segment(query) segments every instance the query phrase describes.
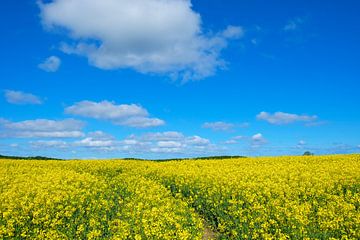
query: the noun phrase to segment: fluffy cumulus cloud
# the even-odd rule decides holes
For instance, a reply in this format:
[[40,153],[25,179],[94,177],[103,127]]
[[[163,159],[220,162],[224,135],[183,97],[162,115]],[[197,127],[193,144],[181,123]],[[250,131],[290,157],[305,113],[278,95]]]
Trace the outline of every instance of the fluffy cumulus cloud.
[[13,104],[23,105],[30,104],[42,104],[43,102],[41,98],[35,95],[29,93],[25,93],[21,91],[5,90],[4,92],[4,96],[7,102]]
[[47,58],[44,62],[39,64],[38,67],[44,71],[49,72],[56,72],[60,68],[61,62],[60,58],[59,58],[55,56],[51,56]]
[[141,106],[134,104],[126,104],[116,105],[115,103],[107,101],[96,102],[88,101],[82,101],[70,106],[65,109],[65,113],[73,115],[91,118],[102,120],[106,120],[110,121],[116,125],[127,126],[132,127],[143,128],[160,126],[166,123],[162,120],[157,118],[150,118],[147,110]]
[[272,114],[267,112],[262,112],[257,115],[257,119],[259,120],[263,120],[269,122],[270,124],[281,125],[288,124],[296,122],[312,122],[317,121],[318,117],[314,115],[313,116],[305,115],[301,115],[288,113],[280,112],[276,112]]
[[6,120],[0,121],[0,137],[15,138],[78,138],[84,136],[82,129],[84,127],[84,123],[80,121],[72,119],[68,119],[56,121],[57,120],[39,119],[34,120],[29,120],[17,122],[13,122]]
[[211,129],[215,131],[226,131],[231,130],[235,126],[234,124],[220,121],[218,122],[208,122],[204,123],[202,127],[205,128]]
[[263,135],[260,133],[258,133],[256,134],[251,137],[252,143],[254,145],[261,145],[266,143],[267,142]]
[[243,29],[238,26],[228,26],[225,30],[210,34],[206,34],[202,28],[201,15],[194,11],[190,0],[56,0],[44,2],[40,1],[41,17],[44,27],[49,30],[56,29],[64,29],[70,39],[68,43],[62,45],[62,50],[67,53],[79,55],[87,57],[90,64],[102,69],[115,69],[130,68],[143,73],[150,73],[165,74],[184,81],[192,79],[201,79],[215,74],[217,69],[224,67],[225,63],[221,58],[221,51],[226,48],[230,40],[242,37]]

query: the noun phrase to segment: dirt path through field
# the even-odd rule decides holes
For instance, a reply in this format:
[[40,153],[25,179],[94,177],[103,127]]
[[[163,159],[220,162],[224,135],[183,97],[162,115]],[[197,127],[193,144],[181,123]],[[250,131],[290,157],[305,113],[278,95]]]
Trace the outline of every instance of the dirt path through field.
[[217,234],[212,230],[208,224],[204,221],[204,234],[202,238],[204,240],[212,240],[217,239]]

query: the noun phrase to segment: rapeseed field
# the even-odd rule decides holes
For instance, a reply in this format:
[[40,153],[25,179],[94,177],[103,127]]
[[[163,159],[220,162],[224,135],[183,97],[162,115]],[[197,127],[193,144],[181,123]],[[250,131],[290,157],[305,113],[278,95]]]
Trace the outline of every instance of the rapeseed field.
[[360,239],[360,155],[334,155],[326,156],[251,158],[212,160],[195,160],[160,162],[119,160],[65,161],[48,161],[0,160],[0,239],[202,239],[204,234],[204,225],[209,226],[219,239]]

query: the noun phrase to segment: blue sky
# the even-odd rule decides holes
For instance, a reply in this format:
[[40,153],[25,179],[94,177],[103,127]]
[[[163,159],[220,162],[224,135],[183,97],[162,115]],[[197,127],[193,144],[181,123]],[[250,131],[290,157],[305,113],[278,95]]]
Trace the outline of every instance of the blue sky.
[[301,154],[307,150],[319,154],[360,152],[360,117],[359,104],[360,71],[359,62],[360,50],[359,1],[274,1],[246,0],[242,1],[152,0],[107,0],[41,1],[29,0],[17,2],[6,0],[0,4],[1,57],[0,62],[0,154],[21,155],[44,155],[65,158],[101,158],[124,157],[160,158],[216,155],[247,155],[251,156]]

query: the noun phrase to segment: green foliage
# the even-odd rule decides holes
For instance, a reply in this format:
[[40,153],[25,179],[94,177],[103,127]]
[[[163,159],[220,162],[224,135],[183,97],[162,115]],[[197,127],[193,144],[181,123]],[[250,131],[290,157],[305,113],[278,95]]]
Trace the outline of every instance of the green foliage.
[[33,156],[26,157],[12,156],[0,155],[0,159],[9,159],[26,160],[62,160],[64,159],[54,158],[39,156],[35,156],[31,157]]
[[311,151],[307,151],[305,152],[304,152],[303,156],[312,156],[315,154],[310,152]]

